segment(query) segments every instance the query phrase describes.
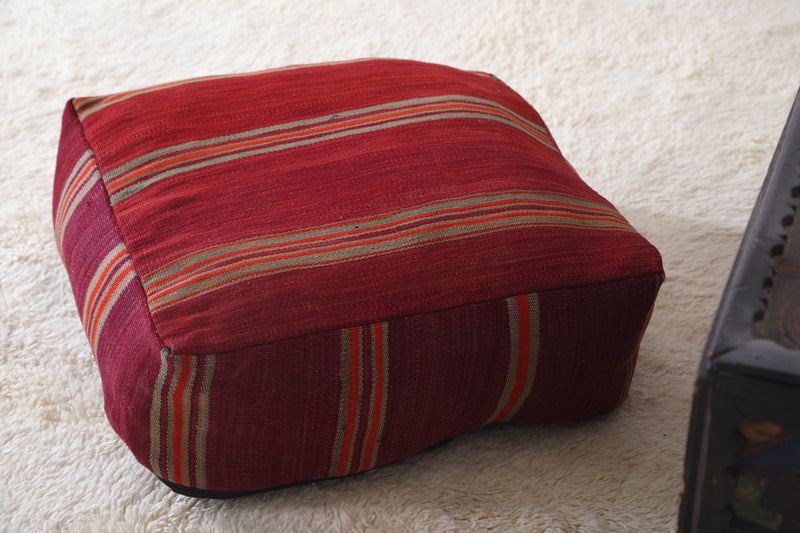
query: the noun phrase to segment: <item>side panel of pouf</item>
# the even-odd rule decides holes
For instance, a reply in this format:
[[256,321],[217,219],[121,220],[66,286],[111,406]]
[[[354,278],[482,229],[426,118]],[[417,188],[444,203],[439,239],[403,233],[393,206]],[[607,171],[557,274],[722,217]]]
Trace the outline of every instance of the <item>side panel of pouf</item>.
[[68,272],[79,314],[97,362],[102,379],[106,414],[113,428],[123,439],[140,462],[149,467],[150,447],[150,417],[152,390],[159,370],[159,357],[162,347],[149,316],[144,293],[112,214],[108,199],[93,154],[84,137],[73,107],[69,102],[63,115],[61,139],[56,170],[53,203],[54,230],[60,254]]
[[611,410],[623,400],[629,385],[639,343],[662,278],[656,274],[627,280],[500,299],[368,325],[307,335],[234,352],[203,356],[162,355],[153,408],[159,419],[153,436],[158,458],[152,461],[158,475],[176,484],[222,492],[257,490],[301,481],[346,475],[403,459],[443,440],[483,424],[509,420],[534,421],[575,419]]

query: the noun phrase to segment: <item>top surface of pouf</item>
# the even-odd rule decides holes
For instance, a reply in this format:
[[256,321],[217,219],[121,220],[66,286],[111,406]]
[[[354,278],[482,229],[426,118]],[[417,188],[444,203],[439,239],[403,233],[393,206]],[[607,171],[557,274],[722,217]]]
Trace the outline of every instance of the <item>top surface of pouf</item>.
[[193,495],[229,496],[306,480],[343,476],[397,461],[482,424],[504,421],[570,420],[614,409],[627,395],[639,345],[663,277],[660,255],[609,202],[590,189],[565,160],[537,112],[511,89],[490,75],[411,61],[363,60],[183,81],[115,95],[71,100],[65,108],[53,196],[54,231],[86,333],[99,366],[108,420],[139,461],[176,490]]
[[586,186],[562,157],[539,115],[513,91],[492,76],[410,61],[366,60],[338,64],[295,67],[248,75],[196,79],[107,97],[76,99],[74,106],[95,158],[128,251],[146,293],[156,330],[167,346],[186,354],[227,351],[317,331],[345,327],[558,287],[585,285],[660,270],[660,258],[609,203]]

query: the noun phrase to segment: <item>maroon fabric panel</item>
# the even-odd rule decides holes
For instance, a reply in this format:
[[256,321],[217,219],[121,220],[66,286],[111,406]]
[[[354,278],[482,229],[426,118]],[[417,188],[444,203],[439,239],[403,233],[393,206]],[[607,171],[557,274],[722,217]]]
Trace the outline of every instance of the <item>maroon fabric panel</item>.
[[340,333],[334,331],[295,338],[245,350],[217,355],[210,409],[207,461],[208,467],[208,489],[221,491],[247,491],[309,479],[328,477],[332,444],[336,431],[340,386]]
[[116,433],[123,439],[139,462],[150,469],[151,436],[150,417],[153,387],[158,369],[158,357],[162,347],[146,311],[144,294],[139,284],[132,283],[113,307],[101,338],[98,360],[98,365],[103,384],[104,406],[108,419]]
[[[149,467],[150,438],[149,427],[151,391],[158,365],[158,355],[162,345],[152,325],[144,293],[138,280],[133,280],[112,303],[109,295],[108,314],[100,331],[95,355],[103,385],[103,392],[106,414],[113,428],[123,439],[141,463]],[[86,317],[82,312],[87,298],[94,292],[91,282],[103,260],[122,240],[101,182],[86,185],[87,193],[65,222],[63,234],[63,259],[69,275],[78,310],[86,328],[89,318],[97,319],[101,316]],[[71,103],[64,112],[62,134],[54,187],[54,217],[67,180],[76,164],[89,148],[83,136]],[[76,192],[81,188],[73,187]]]
[[[260,347],[217,356],[207,457],[209,489],[221,491],[243,491],[329,477],[340,395],[340,330],[305,336]],[[509,345],[507,312],[504,300],[495,300],[440,312],[392,320],[387,323],[389,379],[385,430],[381,436],[376,466],[404,459],[446,438],[450,438],[486,422],[506,378]],[[362,367],[362,401],[352,455],[357,458],[363,454],[366,440],[371,364]],[[370,336],[363,336],[364,347],[372,343]]]
[[523,421],[564,421],[609,411],[617,407],[627,394],[641,339],[647,324],[657,292],[662,280],[660,276],[650,275],[589,286],[558,289],[539,293],[540,309],[541,353],[534,386],[531,395],[518,414],[517,419]]
[[488,420],[505,381],[509,358],[509,336],[506,304],[503,300],[493,300],[436,313],[421,315],[390,321],[390,353],[398,355],[391,359],[392,380],[390,386],[388,417],[393,422],[388,429],[381,455],[382,462],[388,463],[425,449],[447,438],[455,437],[466,430],[483,424]]
[[[208,448],[209,488],[221,491],[241,491],[329,477],[340,394],[344,393],[339,382],[340,331],[334,331],[278,342],[259,348],[218,356]],[[506,299],[478,303],[438,312],[387,321],[389,381],[385,428],[381,436],[376,465],[387,464],[411,456],[443,440],[487,423],[507,379],[510,357],[509,319]],[[512,420],[531,422],[574,420],[615,409],[627,391],[638,346],[660,278],[648,275],[634,280],[538,293],[540,350],[529,371],[535,374],[531,391]],[[371,366],[366,363],[362,370],[362,398],[352,456],[359,457],[365,449]],[[589,302],[603,302],[603,306],[587,306]],[[364,335],[363,345],[371,344],[371,339]]]

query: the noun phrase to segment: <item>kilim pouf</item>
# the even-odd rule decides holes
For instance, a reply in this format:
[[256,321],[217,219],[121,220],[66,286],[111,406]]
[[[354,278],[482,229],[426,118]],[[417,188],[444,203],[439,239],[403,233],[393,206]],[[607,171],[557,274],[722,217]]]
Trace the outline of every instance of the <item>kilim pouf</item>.
[[101,376],[108,420],[138,460],[176,491],[197,496],[224,497],[303,481],[348,475],[400,460],[474,427],[495,422],[568,420],[612,410],[626,397],[640,342],[663,277],[660,255],[611,204],[588,187],[565,160],[536,110],[494,76],[412,61],[362,60],[182,81],[114,95],[71,99],[64,112],[53,199],[55,236]]

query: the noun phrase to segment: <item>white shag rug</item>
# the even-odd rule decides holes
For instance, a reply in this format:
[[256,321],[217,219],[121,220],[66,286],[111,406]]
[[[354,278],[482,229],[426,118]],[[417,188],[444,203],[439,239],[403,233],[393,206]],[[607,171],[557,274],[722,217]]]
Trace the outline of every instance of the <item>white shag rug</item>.
[[[298,2],[287,0],[112,1],[4,0],[0,2],[0,454],[0,531],[345,531],[660,532],[675,531],[688,417],[697,362],[740,239],[800,81],[800,11],[796,0],[608,1],[427,0]],[[193,500],[172,493],[136,462],[105,420],[99,375],[79,320],[51,230],[51,191],[62,109],[68,97],[105,94],[184,78],[362,57],[410,58],[495,73],[538,108],[567,157],[589,184],[613,202],[662,252],[667,276],[643,344],[629,399],[616,412],[581,422],[481,428],[407,461],[348,479],[321,482],[230,501]]]

